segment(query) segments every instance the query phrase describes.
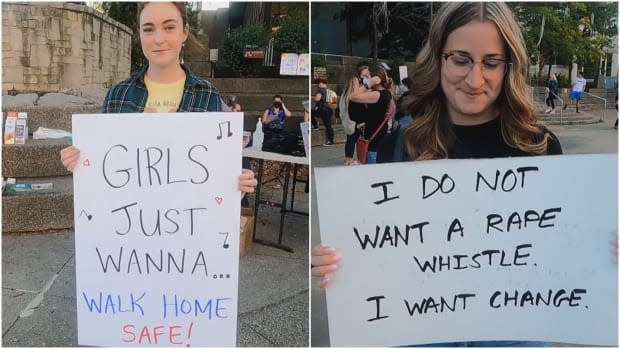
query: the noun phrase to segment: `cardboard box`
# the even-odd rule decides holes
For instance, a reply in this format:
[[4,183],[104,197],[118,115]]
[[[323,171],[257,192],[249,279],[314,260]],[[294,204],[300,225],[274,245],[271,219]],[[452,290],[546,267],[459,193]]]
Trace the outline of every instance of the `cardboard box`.
[[11,112],[7,112],[7,116],[5,121],[4,134],[4,144],[14,144],[15,142],[15,131],[17,119],[17,113],[15,112],[9,111]]
[[239,256],[242,257],[248,252],[252,245],[252,231],[255,217],[251,216],[241,215],[240,228],[239,251]]

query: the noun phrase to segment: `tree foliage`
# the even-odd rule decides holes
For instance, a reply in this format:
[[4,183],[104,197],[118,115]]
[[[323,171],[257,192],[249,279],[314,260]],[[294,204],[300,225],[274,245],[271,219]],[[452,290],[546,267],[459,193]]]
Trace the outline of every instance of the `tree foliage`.
[[545,65],[558,64],[572,67],[573,61],[582,69],[585,65],[598,64],[599,59],[606,54],[604,49],[610,46],[613,35],[617,33],[617,20],[618,6],[617,2],[529,2],[525,3],[509,3],[522,28],[532,64],[538,63],[541,72],[550,74],[549,70],[542,69]]
[[266,29],[260,26],[249,26],[231,30],[227,35],[226,39],[222,43],[219,50],[223,59],[239,76],[248,77],[255,75],[257,70],[263,65],[263,61],[259,59],[247,59],[243,57],[243,52],[246,47],[266,47],[269,40],[269,34]]
[[274,35],[274,46],[275,56],[279,57],[281,53],[287,52],[300,53],[307,53],[309,48],[308,37],[309,32],[308,7],[308,3],[292,3],[288,6],[286,15],[276,18],[275,23],[279,28]]
[[335,14],[334,19],[342,21],[347,20],[349,40],[353,42],[365,39],[370,39],[372,43],[371,56],[375,59],[380,58],[389,59],[395,56],[404,57],[408,60],[412,60],[420,49],[426,40],[428,33],[432,3],[424,2],[393,2],[375,3],[349,2],[344,4],[344,9]]

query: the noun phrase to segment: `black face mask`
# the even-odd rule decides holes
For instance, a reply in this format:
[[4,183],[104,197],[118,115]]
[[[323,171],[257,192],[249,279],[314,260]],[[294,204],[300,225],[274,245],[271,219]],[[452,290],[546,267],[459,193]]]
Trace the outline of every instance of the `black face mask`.
[[274,105],[275,108],[279,108],[283,105],[281,103],[277,102],[275,102]]

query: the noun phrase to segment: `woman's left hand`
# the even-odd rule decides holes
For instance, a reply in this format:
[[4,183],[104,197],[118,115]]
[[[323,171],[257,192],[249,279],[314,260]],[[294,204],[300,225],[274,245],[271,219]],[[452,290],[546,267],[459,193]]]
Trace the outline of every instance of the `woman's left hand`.
[[255,178],[254,172],[252,170],[246,169],[242,169],[242,173],[239,177],[239,189],[242,193],[242,197],[245,193],[250,193],[254,192],[258,182]]

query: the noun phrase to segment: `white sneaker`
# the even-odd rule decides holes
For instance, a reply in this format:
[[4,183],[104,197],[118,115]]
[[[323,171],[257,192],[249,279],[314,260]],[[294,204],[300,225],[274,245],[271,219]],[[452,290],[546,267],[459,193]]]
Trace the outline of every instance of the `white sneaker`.
[[555,109],[553,109],[548,113],[551,114],[555,114]]
[[548,113],[553,109],[550,108],[548,108],[543,112],[547,114]]

